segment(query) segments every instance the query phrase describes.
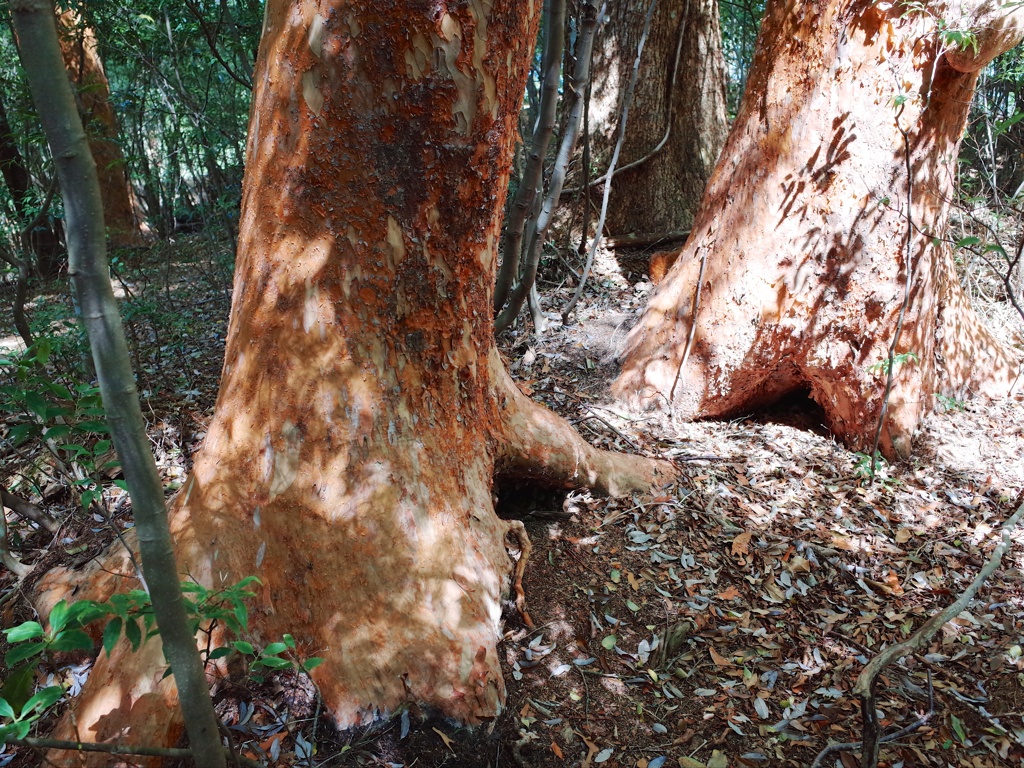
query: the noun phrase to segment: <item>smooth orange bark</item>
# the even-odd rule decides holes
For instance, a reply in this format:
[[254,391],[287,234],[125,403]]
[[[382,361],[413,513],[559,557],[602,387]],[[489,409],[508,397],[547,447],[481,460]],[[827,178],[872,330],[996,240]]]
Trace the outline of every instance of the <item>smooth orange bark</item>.
[[953,196],[957,154],[979,68],[1020,36],[1020,11],[1007,12],[994,3],[964,3],[956,7],[970,16],[944,22],[981,31],[978,55],[944,51],[938,29],[943,7],[934,5],[934,16],[871,0],[796,3],[770,1],[741,109],[709,185],[689,241],[628,338],[615,391],[622,397],[668,406],[686,418],[722,416],[745,412],[804,388],[822,407],[831,430],[855,450],[870,450],[882,405],[886,376],[881,369],[896,333],[910,269],[909,303],[896,348],[899,359],[880,448],[889,456],[909,454],[914,429],[940,393],[963,398],[974,392],[1008,395],[1016,380],[1019,362],[982,326],[960,290],[948,246],[936,240],[945,235],[949,199]]
[[[172,510],[172,527],[188,576],[214,588],[253,574],[262,582],[251,619],[252,640],[261,645],[292,633],[302,655],[326,658],[313,674],[328,712],[340,727],[370,721],[408,701],[472,724],[500,712],[505,691],[496,651],[512,565],[505,535],[523,536],[522,525],[496,517],[491,492],[495,473],[527,475],[548,483],[626,493],[669,478],[670,464],[598,451],[582,441],[566,422],[525,398],[507,376],[493,343],[491,299],[496,251],[518,113],[539,16],[539,6],[504,0],[450,6],[270,0],[256,74],[235,283],[224,369],[216,411],[201,453]],[[98,660],[94,674],[105,690],[88,687],[77,706],[77,728],[84,737],[173,738],[176,716],[152,722],[151,697],[157,696],[173,714],[174,692],[168,682],[153,688],[153,654],[133,655],[122,650]],[[118,588],[116,553],[93,575],[92,594]],[[46,585],[50,602],[67,587],[68,575],[52,574]]]

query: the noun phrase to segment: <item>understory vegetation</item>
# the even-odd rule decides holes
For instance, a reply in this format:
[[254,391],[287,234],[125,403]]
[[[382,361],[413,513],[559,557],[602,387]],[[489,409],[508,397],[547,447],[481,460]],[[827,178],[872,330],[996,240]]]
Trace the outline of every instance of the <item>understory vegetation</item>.
[[[558,153],[574,117],[561,108],[531,176],[530,140],[543,117],[544,46],[538,41],[523,109],[506,217],[515,220],[517,191],[533,178],[523,264],[510,273],[523,299],[498,338],[501,356],[521,392],[569,420],[590,444],[674,462],[680,476],[663,488],[609,500],[579,489],[553,491],[525,481],[496,484],[498,515],[523,521],[533,543],[522,584],[530,613],[508,601],[500,653],[509,692],[504,714],[488,724],[468,729],[410,703],[365,727],[339,732],[328,722],[311,672],[321,661],[291,637],[257,638],[247,623],[257,578],[215,592],[182,575],[205,665],[219,672],[211,694],[227,744],[243,763],[279,766],[633,766],[637,768],[813,765],[852,766],[871,723],[863,721],[857,676],[888,647],[922,638],[919,646],[880,670],[871,710],[883,741],[881,766],[1024,766],[1024,534],[1003,527],[1024,502],[1024,402],[963,400],[938,394],[907,462],[847,450],[824,427],[821,409],[803,392],[729,420],[681,421],[672,411],[640,412],[612,399],[609,390],[623,339],[656,288],[647,267],[670,238],[645,243],[597,236],[604,188],[591,184],[608,170],[591,161],[586,116],[568,161]],[[95,658],[123,638],[138,647],[156,634],[145,589],[102,602],[57,601],[44,614],[33,599],[52,573],[88,567],[135,528],[131,498],[112,442],[83,323],[68,286],[63,202],[10,28],[0,28],[0,168],[22,167],[29,180],[25,195],[0,184],[0,626],[0,767],[47,765],[47,738],[88,677]],[[228,332],[250,98],[264,8],[254,0],[167,3],[102,1],[74,7],[78,26],[97,36],[144,245],[111,249],[110,266],[151,447],[168,499],[185,484],[214,409]],[[981,75],[961,153],[949,239],[963,288],[993,334],[1020,356],[1024,345],[1024,54],[1019,46],[995,60]],[[720,10],[729,116],[737,114],[764,5],[722,0]],[[567,5],[566,62],[582,34],[586,1]],[[62,243],[57,273],[45,270],[38,239],[47,230]],[[972,588],[973,600],[926,636],[927,622]],[[183,766],[187,753],[170,750],[148,758]],[[564,100],[572,95],[568,66],[555,82]],[[144,753],[116,759],[146,765]],[[887,365],[913,364],[907,353]]]

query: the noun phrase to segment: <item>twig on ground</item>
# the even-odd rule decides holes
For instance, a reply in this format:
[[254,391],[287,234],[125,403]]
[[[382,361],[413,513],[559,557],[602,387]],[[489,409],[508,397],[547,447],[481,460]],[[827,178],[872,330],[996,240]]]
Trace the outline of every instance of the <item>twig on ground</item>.
[[10,509],[16,514],[39,525],[50,533],[54,533],[60,528],[59,523],[48,515],[38,506],[18,495],[10,492],[0,486],[0,502],[2,506]]
[[[889,743],[905,736],[917,730],[929,721],[934,712],[934,694],[929,671],[929,710],[915,722],[881,738],[879,743]],[[863,742],[852,742],[829,745],[817,755],[810,768],[820,768],[825,758],[830,754],[837,752],[860,749]]]
[[1001,540],[994,550],[988,562],[982,567],[977,576],[957,600],[927,620],[921,627],[905,640],[887,647],[871,660],[858,677],[853,691],[861,700],[864,733],[861,768],[873,768],[877,765],[879,746],[882,742],[875,704],[875,683],[880,674],[894,661],[915,652],[926,645],[941,628],[964,610],[987,579],[999,566],[1003,556],[1010,547],[1010,533],[1024,515],[1024,503],[1021,503],[1017,510],[1003,525],[1001,531]]
[[[150,747],[138,745],[93,743],[42,738],[27,737],[23,739],[8,738],[7,743],[18,746],[24,746],[36,749],[57,749],[80,752],[85,752],[175,758],[193,758],[193,753],[192,749]],[[238,754],[237,759],[238,763],[246,768],[264,768],[260,762]],[[228,750],[224,750],[226,758]]]

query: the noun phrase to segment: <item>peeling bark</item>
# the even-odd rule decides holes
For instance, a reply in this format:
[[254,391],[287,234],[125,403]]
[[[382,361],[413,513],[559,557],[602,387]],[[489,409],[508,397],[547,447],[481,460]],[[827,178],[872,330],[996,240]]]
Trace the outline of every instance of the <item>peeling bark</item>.
[[[909,454],[914,430],[939,393],[963,398],[974,392],[1007,395],[1016,381],[1019,363],[981,324],[959,287],[948,246],[934,239],[944,237],[959,145],[979,66],[1019,37],[1019,11],[998,11],[1000,35],[982,26],[983,48],[971,65],[960,63],[963,54],[942,50],[936,24],[944,9],[933,5],[933,15],[909,13],[899,4],[821,0],[797,5],[780,1],[769,4],[743,103],[684,250],[626,341],[622,372],[613,389],[622,397],[669,405],[686,418],[726,416],[764,405],[801,388],[823,407],[831,430],[855,450],[870,450],[883,399],[886,375],[880,371],[895,336],[899,360],[881,437],[881,451],[891,457]],[[900,334],[896,331],[910,269],[909,303]]]
[[[521,530],[495,516],[491,493],[495,471],[529,468],[547,482],[627,491],[669,477],[671,465],[601,452],[585,444],[565,422],[525,399],[507,376],[494,347],[492,297],[496,253],[518,112],[539,16],[539,3],[476,2],[435,12],[419,5],[271,0],[256,71],[233,302],[220,393],[208,437],[170,514],[179,557],[189,577],[213,588],[255,574],[261,581],[250,622],[258,645],[292,633],[302,655],[326,658],[313,673],[328,712],[341,727],[366,723],[412,701],[471,724],[498,714],[506,696],[496,650],[512,566],[504,538]],[[111,738],[129,730],[134,742],[174,738],[177,720],[153,715],[175,701],[170,682],[154,683],[155,651],[133,656],[121,648],[109,660],[101,656],[77,708],[77,728],[84,738]],[[99,595],[118,586],[116,552],[90,587]],[[70,589],[67,573],[46,579],[46,602]]]

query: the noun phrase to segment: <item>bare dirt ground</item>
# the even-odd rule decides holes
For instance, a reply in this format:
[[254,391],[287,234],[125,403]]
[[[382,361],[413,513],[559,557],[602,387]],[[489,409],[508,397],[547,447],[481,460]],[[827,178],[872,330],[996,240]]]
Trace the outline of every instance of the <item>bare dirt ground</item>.
[[[998,526],[1013,512],[1024,483],[1024,408],[1020,401],[943,403],[923,426],[912,462],[883,468],[869,483],[864,461],[828,436],[812,403],[798,398],[728,422],[675,423],[670,414],[630,413],[606,398],[617,346],[650,289],[635,268],[602,254],[575,323],[534,340],[522,327],[502,340],[505,358],[524,391],[570,419],[597,446],[677,459],[683,471],[680,483],[653,494],[613,500],[520,487],[498,488],[500,512],[524,518],[534,546],[524,582],[535,629],[528,629],[510,606],[503,648],[509,692],[507,712],[492,725],[468,730],[410,709],[372,728],[338,735],[317,718],[315,689],[294,673],[217,693],[219,710],[242,750],[273,765],[510,767],[809,766],[826,744],[861,739],[860,710],[852,688],[864,664],[888,644],[904,639],[970,585],[996,543]],[[915,731],[883,747],[882,766],[1024,766],[1024,530],[969,608],[942,629],[926,652],[887,668],[878,685],[882,722],[891,732],[929,716]],[[198,240],[144,254],[146,280],[125,273],[130,334],[148,409],[152,442],[170,490],[181,483],[209,415],[216,389],[227,307],[225,267],[208,255],[214,244]],[[47,463],[34,446],[13,453],[4,442],[1,478],[65,521],[55,537],[10,517],[16,552],[34,571],[19,584],[10,574],[0,575],[3,626],[34,617],[25,595],[46,567],[92,558],[131,518],[117,487],[105,490],[109,519],[83,513]],[[53,676],[75,687],[89,671],[87,656],[56,661],[39,672],[38,684]],[[40,765],[37,754],[0,752],[0,765]],[[823,764],[848,768],[859,763],[854,752],[831,754]],[[570,286],[544,291],[545,301],[561,308]]]

